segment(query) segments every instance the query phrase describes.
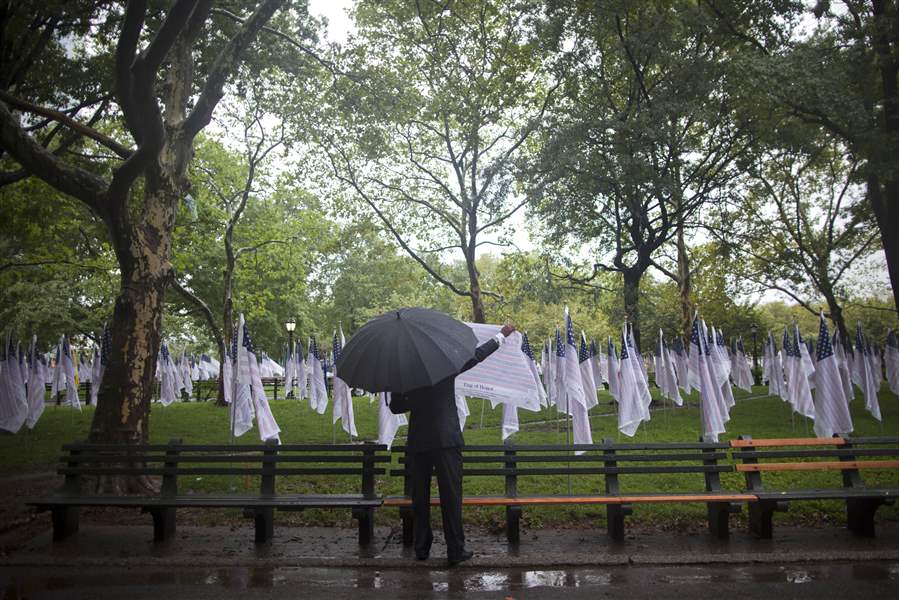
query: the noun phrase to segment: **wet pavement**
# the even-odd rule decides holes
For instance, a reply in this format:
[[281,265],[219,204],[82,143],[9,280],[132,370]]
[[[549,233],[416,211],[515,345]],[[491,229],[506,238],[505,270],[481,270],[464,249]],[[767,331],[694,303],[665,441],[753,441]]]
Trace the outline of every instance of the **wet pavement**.
[[754,598],[890,598],[899,587],[899,561],[883,561],[867,563],[828,562],[817,563],[675,566],[638,565],[555,569],[401,569],[286,567],[259,567],[144,569],[107,568],[86,570],[67,567],[48,572],[39,568],[0,569],[0,600],[57,598],[76,599],[123,598],[138,600],[143,598],[194,599],[233,597],[251,598],[327,598],[331,600],[367,598],[554,598],[562,595],[566,598],[651,598],[655,600],[715,597]]
[[434,597],[497,598],[554,598],[564,591],[566,598],[697,598],[712,595],[739,598],[826,598],[899,597],[899,524],[880,525],[877,538],[857,538],[842,528],[778,528],[774,540],[759,540],[742,531],[734,531],[729,540],[720,541],[704,533],[633,533],[621,544],[612,543],[602,530],[537,530],[524,532],[520,546],[510,547],[502,536],[469,531],[468,544],[477,556],[460,568],[445,568],[445,549],[438,535],[429,561],[418,562],[401,543],[398,529],[378,528],[373,545],[360,549],[353,529],[277,527],[271,545],[255,546],[252,527],[181,527],[172,541],[154,545],[150,526],[83,525],[80,532],[64,542],[52,543],[49,529],[14,544],[0,538],[7,550],[0,558],[0,600],[43,598],[267,598],[411,598]]

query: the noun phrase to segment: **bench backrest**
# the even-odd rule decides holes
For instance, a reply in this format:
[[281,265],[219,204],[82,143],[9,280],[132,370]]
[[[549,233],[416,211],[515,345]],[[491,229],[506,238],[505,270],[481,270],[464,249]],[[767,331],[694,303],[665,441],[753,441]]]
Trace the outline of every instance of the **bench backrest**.
[[175,439],[168,444],[148,444],[142,445],[77,443],[64,445],[63,450],[69,452],[61,457],[58,472],[66,477],[65,490],[77,494],[82,476],[162,476],[161,494],[177,495],[179,476],[260,476],[260,494],[275,494],[275,478],[290,476],[361,476],[361,493],[366,497],[375,497],[375,476],[385,474],[386,469],[377,465],[391,461],[384,445],[367,443],[361,444],[278,444],[273,441],[265,444],[235,445],[216,444],[206,445],[184,444]]
[[830,438],[791,438],[754,440],[749,436],[742,436],[730,442],[732,448],[731,457],[742,462],[736,465],[736,471],[744,473],[748,490],[763,490],[762,473],[840,471],[844,487],[865,487],[859,470],[876,469],[899,469],[899,438],[893,437],[867,438],[856,438],[835,436]]
[[[505,494],[510,497],[518,495],[518,477],[566,475],[575,477],[602,476],[606,492],[612,494],[620,493],[620,476],[627,475],[702,473],[707,491],[720,491],[720,472],[734,472],[734,465],[718,463],[727,458],[728,445],[724,443],[686,443],[620,444],[606,439],[602,444],[575,445],[468,445],[463,448],[463,477],[503,477],[505,481]],[[404,477],[406,496],[411,493],[411,475],[402,446],[393,446],[393,453],[401,453],[398,461],[402,467],[391,469],[390,475]]]

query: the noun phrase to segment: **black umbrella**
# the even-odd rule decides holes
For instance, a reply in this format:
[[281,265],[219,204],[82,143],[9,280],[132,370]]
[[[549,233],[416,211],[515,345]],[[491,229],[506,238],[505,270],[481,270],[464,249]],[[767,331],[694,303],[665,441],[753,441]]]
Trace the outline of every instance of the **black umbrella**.
[[349,385],[371,392],[387,391],[401,393],[432,385],[459,372],[465,363],[474,357],[477,339],[470,327],[443,313],[426,308],[405,308],[380,315],[363,325],[348,341],[336,365],[336,374]]

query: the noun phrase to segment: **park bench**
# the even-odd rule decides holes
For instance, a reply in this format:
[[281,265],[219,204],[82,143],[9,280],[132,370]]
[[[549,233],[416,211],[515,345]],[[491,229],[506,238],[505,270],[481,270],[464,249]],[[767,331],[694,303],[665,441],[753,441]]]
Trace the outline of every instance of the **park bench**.
[[[273,510],[295,511],[313,508],[349,508],[358,523],[359,544],[368,544],[372,539],[374,509],[382,504],[382,500],[375,492],[375,476],[384,474],[386,469],[377,465],[389,461],[385,446],[374,444],[335,444],[279,445],[273,441],[254,445],[189,445],[175,441],[162,445],[120,445],[77,443],[65,444],[57,472],[65,477],[63,486],[51,496],[29,500],[27,504],[52,512],[54,541],[64,539],[78,530],[80,507],[108,507],[137,508],[152,515],[154,528],[154,541],[166,541],[175,533],[175,516],[177,508],[224,508],[243,509],[244,515],[255,519],[255,542],[264,544],[273,538]],[[106,476],[139,477],[161,477],[161,491],[157,494],[121,495],[99,494],[86,491],[85,478]],[[258,492],[241,494],[216,491],[202,492],[184,491],[183,481],[196,481],[201,478],[222,477],[221,483],[238,481],[249,488],[251,478],[258,478]],[[295,493],[288,488],[297,484],[314,490],[320,480],[310,481],[310,477],[322,477],[330,490],[340,478],[361,482],[360,493]],[[278,492],[276,483],[288,489]]]
[[[749,526],[751,531],[762,538],[771,538],[773,513],[787,510],[790,501],[813,500],[844,500],[846,504],[848,528],[857,535],[874,536],[874,516],[878,507],[893,500],[899,493],[899,485],[866,487],[860,472],[870,470],[886,470],[894,472],[899,468],[899,438],[892,437],[868,438],[830,438],[754,439],[746,435],[730,442],[733,460],[743,460],[735,469],[745,475],[747,491],[757,497],[757,501],[749,504]],[[819,473],[832,472],[842,474],[842,485],[835,487],[821,487],[821,476],[806,487],[783,490],[769,478],[767,487],[762,476],[767,473]]]
[[[583,445],[493,445],[465,446],[463,450],[463,477],[495,477],[504,479],[504,493],[490,496],[464,495],[463,506],[505,506],[507,538],[513,544],[520,540],[520,520],[524,506],[554,505],[606,505],[608,534],[616,541],[624,540],[624,517],[632,513],[632,505],[646,503],[706,503],[710,533],[721,538],[729,534],[729,514],[740,511],[741,503],[755,501],[751,494],[721,490],[720,473],[734,471],[733,464],[718,464],[727,458],[727,443],[666,443],[622,444],[607,440],[601,444]],[[519,492],[519,480],[566,475],[591,488],[587,493],[524,494]],[[384,506],[399,507],[402,520],[404,544],[412,542],[411,474],[402,455],[399,460],[404,467],[390,470],[391,475],[404,477],[404,497],[385,497]],[[439,505],[439,498],[433,497],[431,505]],[[403,451],[404,447],[394,447],[395,452]],[[692,484],[695,489],[684,491]],[[668,476],[678,477],[675,482]]]

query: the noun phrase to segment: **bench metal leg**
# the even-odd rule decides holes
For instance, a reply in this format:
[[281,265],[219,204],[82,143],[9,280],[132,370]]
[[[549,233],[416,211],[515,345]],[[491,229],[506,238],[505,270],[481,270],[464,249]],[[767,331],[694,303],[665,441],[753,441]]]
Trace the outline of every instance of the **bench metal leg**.
[[777,502],[761,501],[748,503],[749,521],[749,528],[751,532],[760,538],[765,539],[770,539],[773,535],[773,527],[772,523],[774,511],[778,509]]
[[730,502],[711,502],[707,504],[708,512],[708,524],[710,533],[720,539],[725,539],[729,537],[729,518],[730,514],[733,510]]
[[607,527],[608,535],[615,541],[620,542],[624,541],[624,536],[625,530],[624,519],[626,515],[631,514],[631,506],[627,504],[609,504],[607,507]]
[[409,546],[413,544],[414,534],[414,521],[412,508],[404,506],[400,508],[400,515],[402,522],[402,542],[404,546]]
[[506,506],[506,518],[507,524],[506,528],[507,536],[507,541],[511,544],[519,544],[520,540],[520,521],[522,514],[522,508],[519,506]]
[[273,537],[273,518],[274,508],[257,508],[254,515],[255,523],[255,543],[260,544],[269,543]]
[[157,508],[150,510],[153,519],[154,529],[154,542],[164,542],[172,538],[176,529],[176,508]]
[[352,513],[354,518],[358,520],[358,537],[360,545],[366,545],[370,544],[374,536],[374,510],[370,508],[365,509],[353,509]]
[[869,498],[851,498],[847,500],[847,525],[851,532],[856,535],[868,537],[873,537],[875,534],[874,516],[879,506],[883,503],[883,499]]
[[79,507],[75,506],[65,506],[51,508],[53,528],[53,540],[58,541],[62,540],[77,532],[79,528]]

